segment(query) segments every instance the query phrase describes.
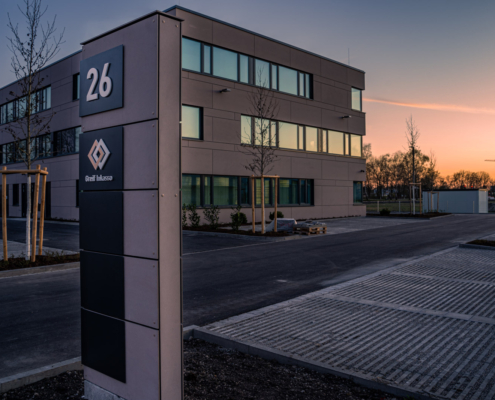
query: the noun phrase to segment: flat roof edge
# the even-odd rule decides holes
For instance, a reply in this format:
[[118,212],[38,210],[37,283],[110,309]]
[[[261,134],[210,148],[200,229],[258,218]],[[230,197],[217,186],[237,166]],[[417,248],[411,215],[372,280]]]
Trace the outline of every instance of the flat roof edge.
[[183,7],[178,5],[173,6],[163,11],[166,13],[174,9],[178,9],[202,17],[206,18],[211,20],[243,31],[263,38],[289,47],[306,53],[335,63],[357,71],[366,74],[366,72],[360,69],[346,64],[329,58],[295,46],[261,34],[238,26],[206,15]]
[[183,19],[176,17],[159,10],[154,11],[149,13],[131,21],[110,30],[96,36],[81,43],[81,45],[85,45],[100,38],[115,32],[124,28],[131,25],[141,21],[153,15],[159,15],[182,22]]
[[[72,57],[77,54],[82,52],[82,50],[79,50],[66,56],[60,59],[49,64],[42,68],[39,72],[40,72],[52,66],[69,58]],[[19,79],[0,88],[1,91],[9,86],[14,84],[20,81],[22,79]],[[0,104],[4,104],[5,103],[0,103]]]

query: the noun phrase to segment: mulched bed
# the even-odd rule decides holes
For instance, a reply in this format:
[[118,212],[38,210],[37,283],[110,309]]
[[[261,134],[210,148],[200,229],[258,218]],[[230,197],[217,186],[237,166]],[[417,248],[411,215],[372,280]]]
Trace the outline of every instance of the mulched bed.
[[[397,397],[375,390],[367,389],[345,379],[319,373],[299,367],[283,365],[273,361],[268,361],[254,356],[246,355],[234,350],[224,348],[195,339],[184,342],[184,378],[185,400],[241,400],[245,399],[274,400],[288,399],[299,400],[343,399],[348,400],[391,400]],[[81,371],[71,371],[22,388],[12,390],[0,396],[0,400],[28,400],[32,399],[55,400],[81,400],[83,393],[83,375]]]
[[1,260],[0,263],[0,271],[19,269],[50,265],[67,263],[80,261],[80,254],[58,254],[56,255],[48,255],[36,256],[36,261],[32,262],[23,258],[11,258],[7,261]]
[[408,218],[432,218],[444,216],[451,215],[451,213],[436,213],[412,214],[393,214],[383,215],[376,213],[367,213],[366,216],[369,217],[387,217]]
[[212,229],[208,226],[200,226],[195,228],[191,227],[183,227],[183,230],[194,231],[206,232],[225,233],[236,235],[256,236],[261,237],[280,237],[291,236],[286,232],[266,232],[264,235],[259,232],[252,233],[252,230],[240,230],[236,232],[231,229],[224,229],[222,228]]
[[479,245],[493,247],[495,247],[495,241],[478,239],[479,240],[473,240],[475,241],[468,242],[468,244]]

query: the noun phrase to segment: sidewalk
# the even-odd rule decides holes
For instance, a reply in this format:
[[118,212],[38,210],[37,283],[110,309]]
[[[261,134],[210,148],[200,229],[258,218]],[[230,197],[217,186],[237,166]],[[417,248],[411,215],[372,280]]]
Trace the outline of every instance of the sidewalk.
[[288,301],[212,324],[199,329],[207,334],[235,342],[237,348],[266,350],[344,374],[377,383],[391,385],[419,395],[452,399],[495,399],[495,251],[454,248]]
[[[21,242],[11,241],[7,240],[8,257],[15,258],[25,256],[26,252],[26,244]],[[56,248],[46,247],[44,244],[42,252],[44,256],[48,253],[58,253],[71,254],[75,254],[75,252]],[[36,247],[38,252],[38,246],[39,240]],[[3,252],[2,255],[3,258]],[[1,254],[1,249],[0,252]]]

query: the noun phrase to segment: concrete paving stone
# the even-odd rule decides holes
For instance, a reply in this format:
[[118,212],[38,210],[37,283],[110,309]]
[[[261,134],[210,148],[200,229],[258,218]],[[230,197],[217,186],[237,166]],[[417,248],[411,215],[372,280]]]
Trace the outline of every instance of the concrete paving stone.
[[441,398],[474,400],[495,398],[495,253],[473,249],[455,248],[322,290],[270,307],[209,325],[205,329],[244,344],[262,346],[332,368],[363,375],[373,380],[409,388],[414,391]]

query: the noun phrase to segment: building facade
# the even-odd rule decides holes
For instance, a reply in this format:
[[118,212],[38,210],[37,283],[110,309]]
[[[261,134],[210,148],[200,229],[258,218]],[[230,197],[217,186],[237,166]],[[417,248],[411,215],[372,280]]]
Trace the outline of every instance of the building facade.
[[[298,219],[355,216],[365,215],[365,207],[361,203],[362,182],[365,178],[365,162],[362,152],[362,138],[365,134],[365,115],[362,111],[362,91],[365,87],[363,71],[331,60],[181,7],[176,6],[164,12],[182,19],[182,202],[203,208],[213,204],[221,207],[221,222],[227,222],[234,206],[241,205],[249,220],[251,213],[251,173],[246,167],[253,160],[242,148],[255,144],[260,130],[268,126],[276,157],[269,175],[280,175],[275,201],[275,181],[270,178],[263,182],[267,212],[271,211],[276,200],[284,216]],[[82,52],[77,52],[43,69],[44,86],[37,97],[37,112],[53,114],[49,132],[39,137],[33,143],[37,150],[36,163],[48,168],[47,218],[78,221],[79,182],[78,177],[79,137],[84,131],[79,114],[79,64]],[[0,138],[1,164],[9,169],[21,168],[18,155],[22,142],[16,144],[6,128],[16,120],[22,99],[11,97],[9,93],[16,90],[17,83],[0,88]],[[28,193],[24,176],[8,176],[8,216],[24,217]],[[277,104],[277,110],[271,121],[260,121],[250,101],[250,95],[262,85]],[[261,201],[261,180],[256,180],[255,199],[258,212]]]

